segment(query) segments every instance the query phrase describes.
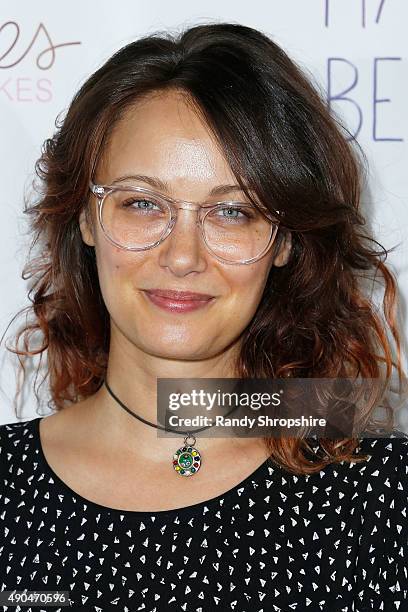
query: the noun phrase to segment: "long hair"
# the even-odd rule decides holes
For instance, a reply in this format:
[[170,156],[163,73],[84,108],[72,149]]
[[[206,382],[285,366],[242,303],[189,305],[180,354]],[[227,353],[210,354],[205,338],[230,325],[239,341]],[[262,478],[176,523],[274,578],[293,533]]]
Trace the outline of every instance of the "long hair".
[[[369,378],[391,377],[394,366],[402,378],[400,338],[396,321],[397,285],[392,273],[384,263],[388,252],[370,236],[359,206],[365,178],[365,156],[334,113],[328,109],[318,85],[277,44],[260,31],[235,23],[208,23],[177,32],[156,32],[123,46],[84,82],[72,101],[63,120],[56,119],[54,135],[45,141],[35,167],[40,182],[36,202],[26,202],[24,211],[29,217],[32,242],[29,255],[37,244],[40,253],[28,259],[22,274],[23,279],[34,279],[28,294],[31,305],[19,312],[31,315],[16,334],[16,346],[6,348],[18,356],[25,380],[25,358],[41,355],[46,351],[47,365],[43,382],[48,376],[52,404],[56,410],[96,393],[106,374],[110,338],[109,317],[99,286],[94,248],[83,243],[78,220],[83,207],[89,214],[89,181],[102,156],[113,129],[128,109],[144,96],[172,88],[182,91],[212,131],[242,189],[252,202],[251,189],[280,221],[276,249],[289,230],[293,238],[290,259],[284,267],[272,267],[258,309],[242,335],[238,367],[241,378],[317,377],[324,378],[359,376]],[[323,454],[310,461],[307,439],[283,437],[264,437],[272,460],[291,473],[313,473],[329,462],[365,460],[353,454],[359,444],[357,438],[320,439]],[[385,322],[358,279],[374,279],[380,271],[385,282],[383,303]],[[387,324],[396,343],[397,361],[393,356],[391,338],[387,336]],[[33,336],[39,331],[42,343],[34,348]],[[368,402],[364,409],[367,415],[375,408]],[[18,348],[22,336],[25,348]]]

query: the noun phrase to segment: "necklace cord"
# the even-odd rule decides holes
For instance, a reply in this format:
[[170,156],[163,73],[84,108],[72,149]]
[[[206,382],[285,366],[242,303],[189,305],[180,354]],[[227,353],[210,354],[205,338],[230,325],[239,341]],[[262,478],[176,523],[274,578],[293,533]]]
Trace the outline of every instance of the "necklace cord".
[[177,433],[186,434],[190,437],[192,436],[190,435],[210,428],[214,426],[214,425],[209,426],[198,429],[193,432],[187,431],[179,431],[169,428],[164,427],[160,425],[152,423],[139,416],[129,409],[114,393],[108,384],[106,377],[103,381],[108,391],[115,401],[125,410],[134,417],[142,422],[155,428],[158,428],[165,431],[171,431]]

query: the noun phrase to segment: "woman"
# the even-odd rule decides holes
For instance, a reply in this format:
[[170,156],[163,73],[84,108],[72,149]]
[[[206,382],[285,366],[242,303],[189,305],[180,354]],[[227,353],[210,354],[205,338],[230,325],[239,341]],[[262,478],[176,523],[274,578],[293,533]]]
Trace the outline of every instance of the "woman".
[[[394,365],[402,379],[398,332],[394,320],[395,281],[377,251],[370,249],[358,227],[365,222],[358,210],[362,173],[357,156],[317,92],[284,51],[259,31],[237,24],[221,23],[192,27],[178,36],[150,35],[122,48],[84,83],[53,138],[47,140],[36,169],[44,185],[40,199],[26,211],[32,216],[33,241],[43,248],[31,265],[34,320],[18,332],[26,339],[25,349],[11,348],[21,357],[46,352],[53,415],[1,426],[1,591],[68,591],[70,606],[82,610],[206,611],[401,610],[407,605],[407,436],[394,429],[387,438],[303,439],[299,437],[199,437],[195,471],[182,474],[175,449],[195,442],[158,436],[156,383],[158,378],[222,378],[345,377],[380,378],[383,363],[388,377]],[[381,320],[358,282],[359,271],[379,268],[385,280],[385,314],[398,348],[397,364]],[[29,344],[36,330],[43,334],[44,344],[35,351]],[[365,419],[375,406],[365,406]]]

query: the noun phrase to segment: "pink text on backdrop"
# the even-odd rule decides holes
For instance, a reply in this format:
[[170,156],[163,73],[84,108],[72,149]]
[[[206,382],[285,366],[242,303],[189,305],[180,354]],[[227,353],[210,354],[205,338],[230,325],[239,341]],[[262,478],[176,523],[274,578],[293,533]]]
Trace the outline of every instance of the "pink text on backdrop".
[[[27,47],[20,50],[20,54],[13,60],[8,63],[4,61],[8,56],[13,55],[13,49],[18,43],[20,36],[20,28],[18,23],[14,21],[9,21],[0,25],[0,43],[2,38],[4,39],[7,34],[7,30],[14,32],[14,36],[9,46],[6,50],[0,57],[0,69],[6,69],[14,67],[20,63],[28,55],[38,38],[40,40],[45,36],[47,42],[49,46],[45,47],[36,57],[36,64],[39,69],[44,70],[50,69],[54,64],[56,57],[56,49],[67,46],[78,45],[82,43],[78,41],[54,44],[44,24],[40,23],[31,41]],[[42,65],[40,61],[42,55],[46,57],[49,53],[49,61],[48,65]]]

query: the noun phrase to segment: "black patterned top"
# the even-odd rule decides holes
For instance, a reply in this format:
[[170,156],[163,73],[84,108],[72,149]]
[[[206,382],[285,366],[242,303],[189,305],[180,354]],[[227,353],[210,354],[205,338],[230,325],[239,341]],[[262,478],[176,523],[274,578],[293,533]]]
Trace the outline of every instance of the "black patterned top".
[[87,500],[64,483],[49,466],[43,452],[39,435],[39,418],[0,426],[0,591],[68,591],[68,607],[48,604],[16,607],[0,605],[0,609],[61,611],[68,610],[142,612],[226,612],[320,612],[406,612],[408,608],[408,435],[395,429],[388,438],[361,438],[359,451],[371,454],[366,462],[330,464],[314,475],[292,475],[268,460],[235,487],[212,499],[182,508],[152,512],[112,509]]

